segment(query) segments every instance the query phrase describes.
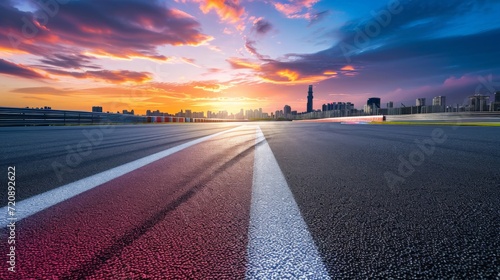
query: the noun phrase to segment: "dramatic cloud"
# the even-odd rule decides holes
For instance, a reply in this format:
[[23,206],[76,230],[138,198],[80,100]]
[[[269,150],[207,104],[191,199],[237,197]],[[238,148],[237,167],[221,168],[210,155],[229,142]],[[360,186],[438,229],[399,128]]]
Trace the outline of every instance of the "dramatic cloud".
[[32,79],[41,79],[46,78],[31,68],[20,64],[16,64],[5,60],[4,59],[0,59],[0,73],[9,75],[14,76],[18,76],[23,78]]
[[245,49],[251,54],[257,57],[257,58],[261,60],[265,60],[269,59],[269,56],[260,54],[257,50],[256,46],[255,48],[256,41],[247,39],[245,41]]
[[251,70],[260,81],[277,84],[293,85],[318,82],[329,79],[337,75],[337,73],[333,74],[333,71],[321,71],[317,68],[316,71],[304,71],[303,67],[306,63],[285,62],[269,59],[264,60],[266,61],[257,62],[250,60],[234,58],[231,58],[227,60],[233,69],[246,69]]
[[192,1],[200,3],[200,8],[205,14],[210,12],[211,10],[215,11],[221,20],[236,23],[240,21],[242,16],[244,15],[245,11],[244,7],[241,5],[239,0],[194,0]]
[[[331,75],[339,78],[329,83],[344,88],[349,88],[361,91],[365,88],[375,88],[380,92],[403,83],[411,83],[418,80],[431,84],[436,84],[450,76],[460,76],[468,74],[485,74],[500,72],[500,49],[492,42],[492,38],[500,38],[500,29],[492,29],[481,32],[456,35],[436,32],[434,25],[410,24],[416,21],[426,22],[429,17],[433,17],[433,21],[451,21],[457,14],[465,16],[493,1],[466,2],[452,1],[455,5],[445,2],[434,2],[428,6],[413,1],[400,3],[405,13],[392,15],[390,24],[382,28],[380,34],[370,37],[363,33],[367,23],[377,22],[375,18],[360,19],[347,23],[336,34],[341,40],[328,49],[313,54],[289,54],[284,56],[289,61],[269,60],[257,69],[261,76],[280,81],[279,77],[285,79],[300,81],[300,77],[321,77],[321,75]],[[245,66],[232,61],[232,67],[236,68]],[[356,44],[356,37],[363,44]],[[439,34],[433,37],[428,34]],[[360,39],[364,35],[367,39]]]
[[157,47],[164,45],[199,45],[212,38],[200,32],[200,24],[191,16],[181,11],[168,8],[156,1],[120,0],[110,0],[108,1],[71,1],[66,4],[58,4],[58,10],[54,9],[51,15],[44,19],[37,15],[44,14],[43,9],[33,12],[22,11],[6,3],[0,4],[0,16],[2,23],[0,30],[0,46],[4,48],[18,48],[33,54],[47,56],[55,50],[56,46],[71,47],[93,54],[129,59],[135,57],[140,57],[158,60],[168,59],[156,51]]
[[259,18],[255,20],[252,29],[253,30],[258,34],[264,35],[265,34],[272,30],[272,24],[264,19],[263,18]]
[[261,67],[260,63],[257,63],[253,61],[247,59],[235,58],[234,57],[232,58],[227,59],[227,61],[233,69],[248,69],[259,70],[262,68]]
[[95,65],[90,64],[94,57],[92,57],[80,54],[69,54],[71,55],[63,54],[55,54],[49,56],[46,58],[40,60],[40,62],[50,65],[65,68],[71,68],[75,69],[88,68],[98,69],[99,67]]
[[[500,90],[500,2],[496,0],[452,0],[446,1],[416,0],[382,1],[359,0],[356,5],[337,1],[299,0],[181,0],[171,1],[109,0],[105,1],[89,0],[68,1],[50,9],[40,7],[40,3],[60,3],[57,1],[5,0],[0,2],[0,78],[8,105],[24,106],[26,97],[47,98],[54,104],[60,106],[95,100],[111,102],[135,90],[145,91],[145,95],[123,104],[138,104],[136,108],[181,108],[219,102],[218,98],[235,96],[245,98],[268,96],[281,107],[283,102],[296,107],[304,106],[308,83],[315,85],[315,100],[354,102],[358,105],[366,104],[366,97],[380,96],[383,100],[413,104],[416,97],[431,98],[435,95],[447,95],[447,100],[462,100],[480,87],[481,92]],[[63,100],[56,99],[50,92],[66,96]],[[39,86],[42,81],[47,87],[26,89]],[[83,102],[81,96],[90,97]],[[96,86],[100,89],[87,89]]]
[[[122,70],[105,70],[93,63],[97,58],[106,57],[128,59],[136,57],[162,61],[167,61],[167,56],[157,53],[157,47],[165,45],[199,45],[212,38],[201,33],[199,23],[191,16],[181,11],[168,8],[156,1],[123,0],[125,1],[109,0],[111,1],[73,1],[43,9],[33,4],[41,10],[29,11],[22,11],[16,8],[29,3],[21,1],[14,6],[11,2],[1,2],[0,7],[0,49],[8,51],[16,48],[19,52],[42,57],[38,60],[45,65],[17,66],[2,60],[2,73],[34,78],[45,78],[34,69],[38,68],[53,75],[74,77],[80,79],[89,79],[100,80],[112,83],[123,83],[127,82],[140,83],[151,80],[150,73]],[[68,71],[68,69],[82,70],[86,71]],[[39,16],[46,14],[46,18]]]

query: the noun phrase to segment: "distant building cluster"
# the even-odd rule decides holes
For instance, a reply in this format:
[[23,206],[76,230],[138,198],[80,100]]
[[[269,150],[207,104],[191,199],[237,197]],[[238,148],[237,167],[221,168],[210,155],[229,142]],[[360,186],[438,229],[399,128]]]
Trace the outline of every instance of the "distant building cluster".
[[161,112],[160,110],[150,111],[152,110],[147,110],[146,112],[146,116],[173,116],[165,112]]
[[182,110],[174,115],[177,117],[196,118],[222,119],[232,119],[230,120],[239,119],[265,119],[270,118],[269,114],[262,111],[262,107],[258,109],[250,110],[239,109],[241,110],[236,114],[230,113],[226,110],[217,111],[207,111],[206,117],[204,111],[198,112],[194,112],[188,109],[184,111]]
[[271,118],[276,119],[294,119],[298,115],[297,111],[292,111],[292,110],[291,106],[287,105],[285,105],[283,109],[284,110],[276,110],[275,113],[270,116]]
[[[468,104],[451,106],[446,106],[446,96],[437,96],[432,99],[432,104],[428,104],[426,98],[417,98],[415,101],[415,106],[407,106],[402,103],[400,107],[395,107],[393,101],[386,102],[386,108],[381,108],[381,97],[370,97],[361,110],[356,109],[353,103],[349,102],[334,102],[323,104],[320,110],[314,110],[313,105],[313,86],[309,85],[307,93],[307,98],[306,111],[301,113],[296,110],[292,110],[292,106],[284,105],[283,110],[277,110],[273,113],[269,114],[262,111],[262,108],[245,110],[241,109],[237,114],[229,113],[225,110],[221,111],[207,111],[207,116],[203,111],[197,112],[188,109],[174,114],[174,115],[158,110],[153,111],[149,110],[146,111],[146,116],[170,116],[191,118],[232,119],[286,119],[284,120],[319,118],[371,115],[390,115],[413,114],[451,112],[473,112],[500,111],[500,90],[494,94],[494,100],[490,101],[490,96],[480,95],[473,95],[468,98]],[[92,112],[103,113],[102,106],[92,106]],[[122,114],[135,115],[133,108],[131,111],[123,110]],[[52,110],[49,106],[30,108],[35,109]],[[119,110],[116,114],[120,114]]]
[[[206,116],[203,111],[199,112],[193,111],[189,109],[185,110],[185,111],[181,109],[181,111],[174,114],[170,114],[159,110],[146,110],[146,116],[170,116],[174,117],[195,118],[201,118],[224,119],[268,119],[274,116],[269,114],[262,111],[262,108],[253,110],[247,110],[241,109],[237,114],[229,113],[225,110],[216,112],[208,111]],[[92,106],[92,112],[102,113],[104,109],[100,106]],[[136,115],[134,110],[123,110],[121,114]],[[118,110],[115,114],[120,114]]]
[[31,107],[31,108],[27,106],[26,108],[25,106],[25,109],[29,109],[42,110],[51,110],[53,109],[49,106],[37,107]]
[[244,118],[247,119],[266,119],[270,117],[268,113],[264,113],[261,107],[258,109],[251,110],[247,110],[246,109]]
[[309,85],[307,93],[307,97],[306,112],[300,113],[293,111],[289,105],[285,105],[283,110],[276,111],[274,116],[275,118],[296,119],[324,118],[335,117],[373,115],[393,115],[410,114],[433,113],[456,112],[473,112],[500,111],[500,91],[496,92],[493,101],[489,102],[490,97],[482,95],[473,95],[468,98],[468,104],[452,106],[447,106],[446,101],[446,96],[437,96],[432,99],[432,104],[427,103],[426,98],[416,98],[414,106],[409,104],[406,105],[401,102],[401,106],[394,106],[394,102],[390,101],[386,103],[386,108],[381,107],[381,97],[370,97],[361,110],[356,109],[353,103],[349,102],[335,102],[323,104],[320,110],[314,110],[313,105],[313,86]]
[[178,117],[193,118],[205,118],[204,112],[194,112],[191,110],[186,110],[185,112],[181,109],[182,110],[174,115],[174,116]]
[[322,106],[322,111],[332,111],[339,110],[343,111],[346,110],[350,110],[354,109],[354,104],[350,102],[334,102],[330,103],[324,104]]

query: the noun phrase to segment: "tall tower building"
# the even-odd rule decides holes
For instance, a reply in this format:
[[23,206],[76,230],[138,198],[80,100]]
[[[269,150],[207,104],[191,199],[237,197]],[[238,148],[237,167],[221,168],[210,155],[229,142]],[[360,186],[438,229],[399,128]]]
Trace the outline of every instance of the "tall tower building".
[[307,105],[307,112],[313,112],[313,85],[309,85],[308,96],[307,95],[308,100]]

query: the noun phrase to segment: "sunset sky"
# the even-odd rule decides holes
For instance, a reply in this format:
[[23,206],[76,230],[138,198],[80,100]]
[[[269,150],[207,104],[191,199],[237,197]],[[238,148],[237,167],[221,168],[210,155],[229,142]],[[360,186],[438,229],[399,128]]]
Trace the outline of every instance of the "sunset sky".
[[500,0],[401,1],[375,0],[186,0],[164,1],[116,0],[42,0],[47,6],[38,6],[37,1],[1,0],[0,5],[0,106],[17,107],[50,106],[54,109],[89,110],[95,105],[103,106],[104,111],[133,110],[142,115],[149,109],[172,113],[188,109],[195,111],[224,110],[235,113],[242,109],[262,108],[266,112],[273,112],[287,104],[299,112],[305,111],[308,84],[314,85],[314,108],[319,109],[326,102],[352,102],[360,109],[371,96],[381,97],[383,105],[389,101],[414,105],[415,98],[445,95],[449,105],[462,102],[464,98],[475,93],[488,94],[500,88]]

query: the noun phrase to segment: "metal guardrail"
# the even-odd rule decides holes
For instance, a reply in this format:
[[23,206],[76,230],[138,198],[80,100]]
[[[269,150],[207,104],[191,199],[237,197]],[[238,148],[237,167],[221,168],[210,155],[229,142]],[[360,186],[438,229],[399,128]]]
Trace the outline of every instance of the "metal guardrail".
[[94,112],[72,111],[54,110],[18,108],[0,107],[0,126],[24,126],[47,125],[78,125],[93,124],[116,123],[142,123],[146,122],[146,117],[123,114],[98,113]]
[[386,116],[386,121],[417,121],[421,122],[430,121],[456,122],[460,121],[475,122],[473,121],[488,122],[500,122],[500,112],[458,112],[460,113],[452,112],[447,113],[434,113],[422,114],[400,115],[390,115]]

